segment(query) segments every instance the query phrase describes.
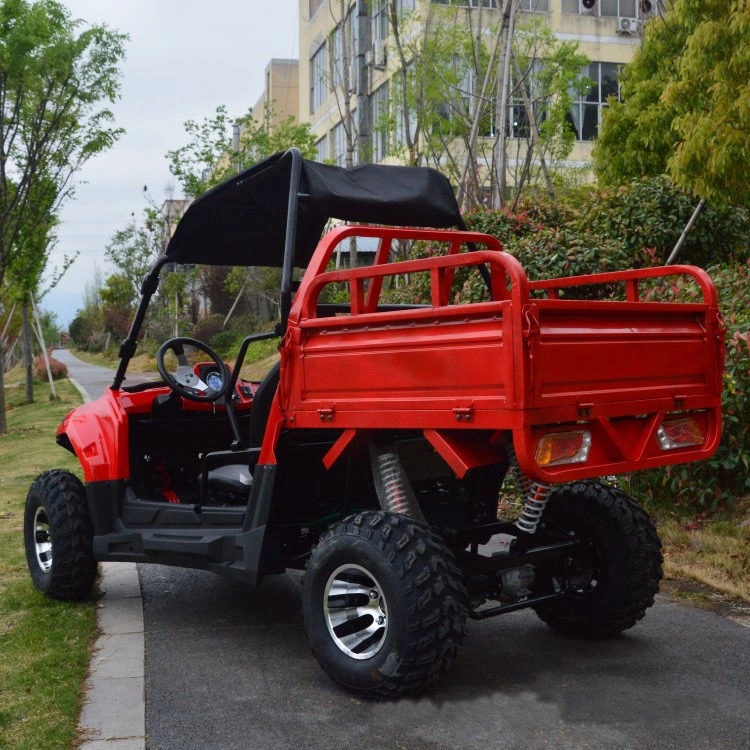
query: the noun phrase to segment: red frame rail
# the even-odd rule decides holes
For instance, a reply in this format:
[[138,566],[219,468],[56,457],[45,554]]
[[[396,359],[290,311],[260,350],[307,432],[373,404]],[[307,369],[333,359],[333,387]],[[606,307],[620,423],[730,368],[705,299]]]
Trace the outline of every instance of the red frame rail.
[[703,303],[713,306],[717,305],[716,291],[710,278],[704,270],[697,267],[684,265],[674,265],[632,270],[628,270],[576,276],[571,277],[532,281],[527,284],[530,291],[541,290],[546,290],[548,299],[559,299],[559,290],[565,288],[625,282],[626,292],[626,301],[631,302],[640,302],[638,281],[653,278],[665,278],[686,275],[692,277],[699,285],[703,293]]

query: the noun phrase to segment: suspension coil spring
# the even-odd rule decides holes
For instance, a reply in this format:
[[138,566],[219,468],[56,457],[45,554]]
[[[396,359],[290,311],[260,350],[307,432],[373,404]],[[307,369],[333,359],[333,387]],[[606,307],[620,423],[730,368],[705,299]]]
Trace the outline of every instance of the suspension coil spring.
[[513,444],[512,439],[508,439],[505,444],[506,454],[512,471],[524,499],[524,505],[519,517],[515,522],[516,527],[528,534],[535,534],[551,492],[551,485],[535,481],[526,476],[519,464]]
[[371,463],[377,492],[381,507],[385,511],[406,515],[421,521],[425,520],[420,507],[397,452],[391,449],[380,449],[371,444]]
[[378,455],[377,462],[380,473],[380,477],[387,502],[387,510],[396,513],[408,513],[410,504],[408,493],[403,481],[400,462],[397,453],[385,452]]

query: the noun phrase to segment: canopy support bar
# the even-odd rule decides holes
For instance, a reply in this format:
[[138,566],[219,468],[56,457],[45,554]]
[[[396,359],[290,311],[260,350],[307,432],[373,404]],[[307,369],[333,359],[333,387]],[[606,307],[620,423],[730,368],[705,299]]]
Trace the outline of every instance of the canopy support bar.
[[110,390],[118,391],[125,378],[125,374],[130,360],[136,352],[137,341],[151,298],[158,288],[159,274],[162,267],[172,261],[163,254],[157,260],[146,277],[141,287],[141,298],[137,311],[126,338],[122,341],[119,352],[120,361]]
[[301,152],[298,148],[294,147],[288,150],[286,154],[291,155],[292,165],[289,191],[283,267],[281,290],[281,334],[285,333],[291,305],[292,297],[291,290],[296,246],[297,224],[300,180],[302,167],[302,157]]

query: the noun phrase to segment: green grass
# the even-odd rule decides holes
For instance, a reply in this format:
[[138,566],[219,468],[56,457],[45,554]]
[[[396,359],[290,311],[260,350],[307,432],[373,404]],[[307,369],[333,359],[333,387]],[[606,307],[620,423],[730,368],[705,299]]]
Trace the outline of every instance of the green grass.
[[750,525],[744,525],[736,518],[729,520],[708,520],[697,522],[663,518],[655,520],[664,545],[665,573],[668,577],[690,579],[711,587],[728,595],[750,602]]
[[79,395],[67,380],[56,383],[60,401],[49,401],[46,388],[40,384],[35,388],[37,401],[29,406],[24,403],[24,391],[19,372],[6,375],[9,433],[0,437],[0,611],[0,748],[27,748],[31,750],[69,748],[74,745],[90,648],[96,627],[95,604],[91,602],[80,604],[56,602],[45,598],[34,589],[26,565],[22,535],[24,502],[29,486],[37,474],[46,469],[66,468],[80,475],[75,457],[55,444],[55,429],[66,413],[80,403]]

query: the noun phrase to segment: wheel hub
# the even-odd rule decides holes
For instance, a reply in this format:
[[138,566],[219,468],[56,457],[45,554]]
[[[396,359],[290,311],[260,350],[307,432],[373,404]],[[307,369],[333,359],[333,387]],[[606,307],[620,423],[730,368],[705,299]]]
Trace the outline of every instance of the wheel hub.
[[347,564],[337,568],[330,576],[325,588],[323,606],[328,630],[335,644],[342,652],[355,659],[360,660],[371,658],[381,649],[388,631],[388,621],[386,601],[381,587],[375,577],[361,565]]
[[34,536],[35,550],[38,563],[41,569],[46,573],[51,569],[52,563],[52,538],[50,532],[49,520],[45,509],[41,506],[36,509],[34,520]]

